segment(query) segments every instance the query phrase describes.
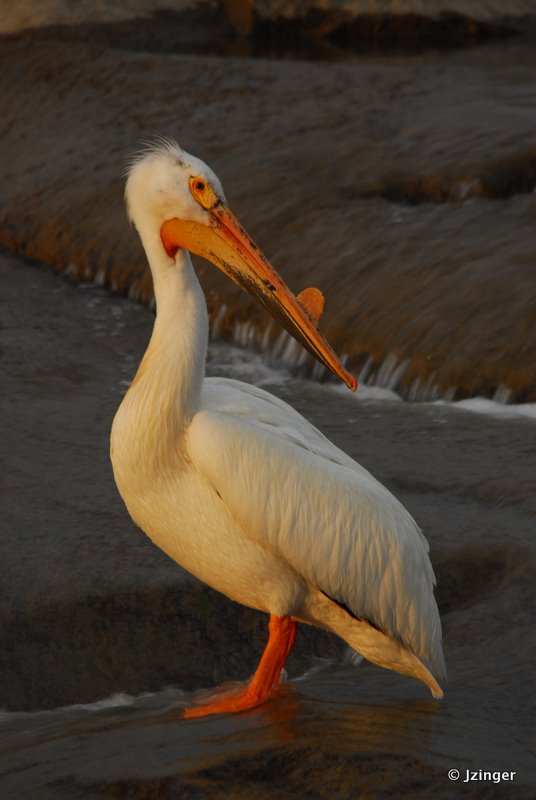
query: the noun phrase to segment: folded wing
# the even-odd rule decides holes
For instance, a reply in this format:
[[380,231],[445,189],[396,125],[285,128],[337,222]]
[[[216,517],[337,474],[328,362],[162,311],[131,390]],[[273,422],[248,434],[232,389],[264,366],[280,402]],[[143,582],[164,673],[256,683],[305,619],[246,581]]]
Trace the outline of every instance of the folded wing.
[[395,497],[367,471],[329,441],[294,409],[261,389],[226,379],[205,379],[201,408],[188,428],[188,449],[191,460],[219,494],[247,536],[289,563],[301,576],[360,617],[368,620],[414,652],[440,679],[444,674],[439,615],[433,595],[434,575],[428,555],[428,544],[413,519]]

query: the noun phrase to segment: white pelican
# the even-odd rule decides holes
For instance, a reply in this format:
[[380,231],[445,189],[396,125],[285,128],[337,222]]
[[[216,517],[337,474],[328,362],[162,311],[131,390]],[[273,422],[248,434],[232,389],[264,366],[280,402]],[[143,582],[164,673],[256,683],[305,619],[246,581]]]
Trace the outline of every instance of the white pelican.
[[116,483],[133,520],[161,549],[198,578],[238,602],[269,614],[269,639],[256,673],[246,686],[187,709],[186,717],[247,709],[267,701],[294,642],[297,621],[311,624],[335,633],[371,662],[422,681],[437,699],[443,695],[438,683],[445,675],[439,615],[433,594],[434,579],[427,543],[411,516],[391,493],[286,403],[258,388],[234,380],[204,377],[208,330],[206,303],[187,251],[203,255],[261,301],[324,364],[355,390],[356,380],[346,372],[315,326],[321,293],[309,289],[296,299],[228,209],[220,181],[208,166],[170,141],[147,151],[131,167],[125,192],[129,215],[139,233],[152,271],[157,312],[151,340],[135,377],[113,421],[111,455]]

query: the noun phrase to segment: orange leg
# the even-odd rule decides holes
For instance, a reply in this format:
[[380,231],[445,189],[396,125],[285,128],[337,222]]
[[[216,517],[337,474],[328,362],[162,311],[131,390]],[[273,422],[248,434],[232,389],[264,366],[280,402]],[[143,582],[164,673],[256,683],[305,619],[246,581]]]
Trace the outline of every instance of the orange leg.
[[187,718],[202,717],[214,714],[243,711],[265,703],[269,697],[273,688],[277,684],[282,669],[295,641],[297,624],[291,617],[278,617],[271,614],[269,622],[269,639],[257,669],[249,684],[234,691],[224,693],[213,699],[186,709],[183,715]]

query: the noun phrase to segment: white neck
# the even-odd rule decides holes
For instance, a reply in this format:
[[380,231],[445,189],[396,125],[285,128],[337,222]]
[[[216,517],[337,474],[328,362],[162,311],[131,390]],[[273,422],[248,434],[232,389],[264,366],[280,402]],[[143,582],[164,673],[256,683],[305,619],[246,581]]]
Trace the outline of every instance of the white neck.
[[161,425],[165,431],[185,427],[198,409],[204,373],[208,334],[208,318],[205,299],[192,265],[188,252],[179,250],[174,261],[167,255],[158,235],[149,237],[142,234],[142,239],[152,270],[157,313],[151,340],[132,385],[131,390],[149,418],[143,421],[148,425]]

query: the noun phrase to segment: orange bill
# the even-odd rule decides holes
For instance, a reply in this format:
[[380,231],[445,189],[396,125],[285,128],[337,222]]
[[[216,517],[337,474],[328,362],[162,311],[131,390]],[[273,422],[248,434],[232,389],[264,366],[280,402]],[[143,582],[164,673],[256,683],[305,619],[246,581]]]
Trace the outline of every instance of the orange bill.
[[196,222],[172,219],[164,223],[161,229],[162,242],[169,255],[174,255],[178,248],[184,248],[211,261],[236,283],[256,298],[280,324],[326,367],[337,376],[354,392],[357,387],[357,380],[344,367],[314,323],[322,311],[311,313],[311,290],[306,290],[307,296],[301,300],[296,298],[276,271],[244,230],[237,219],[227,206],[219,202],[208,209],[215,223],[211,226]]
[[317,325],[321,316],[323,314],[325,301],[322,292],[318,289],[314,287],[303,289],[297,296],[297,300],[312,320],[315,325]]

